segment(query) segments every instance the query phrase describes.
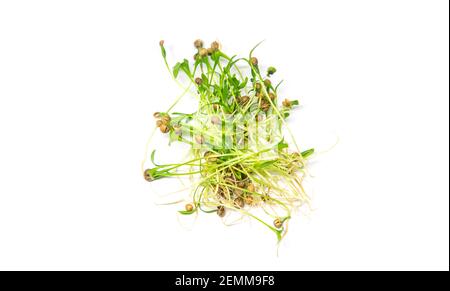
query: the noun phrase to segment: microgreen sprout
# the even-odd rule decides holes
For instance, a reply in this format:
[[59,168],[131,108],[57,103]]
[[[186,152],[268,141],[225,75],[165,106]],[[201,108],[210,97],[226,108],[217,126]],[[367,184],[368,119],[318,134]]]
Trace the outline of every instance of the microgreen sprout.
[[[151,167],[142,171],[145,180],[153,183],[159,179],[191,177],[192,189],[189,201],[179,213],[185,215],[191,215],[199,212],[214,213],[225,219],[229,213],[235,212],[259,222],[275,233],[279,241],[286,234],[288,222],[294,210],[300,206],[309,203],[309,198],[305,192],[302,184],[307,172],[307,161],[314,153],[314,149],[300,150],[286,122],[295,106],[299,105],[299,101],[279,98],[278,88],[281,82],[275,86],[271,78],[277,70],[273,67],[268,67],[264,77],[260,69],[261,63],[253,54],[255,46],[247,57],[229,56],[222,51],[220,43],[214,40],[208,48],[201,39],[194,40],[195,53],[193,62],[184,59],[170,68],[163,40],[159,43],[163,60],[170,74],[177,84],[183,88],[184,94],[177,98],[167,111],[154,113],[157,128],[169,138],[171,142],[180,142],[190,145],[190,158],[179,163],[159,165],[155,161],[155,150],[150,155]],[[180,100],[188,91],[197,98],[198,106],[195,112],[188,113],[172,112]],[[188,84],[181,83],[180,74],[184,74]],[[290,143],[285,139],[286,130],[289,135]]]

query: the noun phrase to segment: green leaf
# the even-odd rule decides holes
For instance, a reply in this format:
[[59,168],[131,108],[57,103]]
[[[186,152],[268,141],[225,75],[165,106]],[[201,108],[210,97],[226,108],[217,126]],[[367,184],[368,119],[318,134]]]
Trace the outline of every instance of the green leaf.
[[248,82],[248,78],[247,76],[241,84],[240,83],[239,89],[241,89],[245,88]]
[[173,68],[173,74],[176,79],[179,74],[180,69],[181,70],[189,77],[191,77],[191,73],[189,65],[189,61],[186,59],[184,59],[182,63],[178,62]]
[[307,158],[313,154],[314,154],[315,150],[316,149],[313,148],[309,149],[301,153],[301,154],[303,158]]
[[182,64],[178,62],[178,64],[177,62],[173,68],[173,74],[174,78],[178,78],[176,77],[178,76],[181,65]]
[[297,100],[292,100],[291,103],[292,106],[298,106],[299,105],[299,101]]
[[207,86],[209,82],[209,81],[206,75],[204,74],[202,74],[201,76],[203,83],[202,82],[202,86],[203,84]]
[[234,87],[239,88],[240,83],[238,79],[237,79],[235,75],[233,75],[230,80],[230,81],[233,86]]
[[190,77],[192,76],[189,65],[189,61],[186,59],[184,59],[181,65],[181,68],[186,75]]
[[289,147],[289,146],[284,140],[283,138],[283,140],[279,142],[277,146],[279,151],[283,150],[284,149]]

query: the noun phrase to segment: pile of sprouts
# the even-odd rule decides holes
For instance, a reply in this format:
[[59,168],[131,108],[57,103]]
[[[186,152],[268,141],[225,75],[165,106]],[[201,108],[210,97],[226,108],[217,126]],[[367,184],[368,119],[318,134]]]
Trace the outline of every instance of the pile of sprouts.
[[[162,179],[188,177],[192,183],[189,195],[183,209],[178,212],[183,215],[191,215],[201,212],[214,214],[222,218],[233,212],[256,220],[275,233],[279,242],[287,232],[287,225],[293,210],[310,202],[302,184],[306,174],[307,159],[314,153],[314,149],[301,151],[286,122],[294,108],[300,104],[297,100],[291,100],[278,96],[278,88],[281,82],[276,85],[272,83],[271,78],[277,71],[275,67],[270,66],[263,69],[259,61],[253,54],[255,49],[259,44],[252,49],[247,57],[228,56],[221,49],[221,45],[216,41],[206,48],[202,40],[195,40],[195,54],[192,61],[185,59],[177,63],[172,67],[168,65],[164,40],[159,43],[164,62],[171,76],[177,84],[183,87],[184,93],[171,105],[167,111],[154,113],[157,127],[162,134],[167,135],[170,143],[179,142],[189,145],[189,158],[176,164],[159,164],[155,162],[155,150],[145,158],[152,162],[151,168],[143,169],[143,174],[146,181],[151,182]],[[172,111],[187,92],[193,93],[198,106],[195,112],[183,113]]]

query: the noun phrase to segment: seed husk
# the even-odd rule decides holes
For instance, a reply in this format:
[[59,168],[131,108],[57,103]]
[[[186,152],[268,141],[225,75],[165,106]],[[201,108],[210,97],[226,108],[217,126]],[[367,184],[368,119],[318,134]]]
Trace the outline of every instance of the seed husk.
[[203,41],[200,39],[198,39],[194,41],[194,44],[195,48],[199,49],[203,47]]
[[171,117],[168,115],[164,115],[161,117],[161,121],[165,124],[169,124],[171,120]]
[[254,201],[254,199],[252,195],[247,194],[244,199],[245,199],[245,204],[249,205],[253,205]]
[[258,59],[256,57],[252,57],[250,58],[250,62],[253,66],[257,66],[258,64]]
[[248,96],[242,96],[238,98],[238,100],[239,104],[243,106],[247,105],[250,99],[250,97]]
[[149,182],[155,181],[154,180],[154,179],[152,175],[151,169],[147,169],[145,170],[143,175],[145,180]]
[[196,79],[195,77],[195,82],[197,85],[201,85],[203,82],[203,80],[201,78],[197,77]]
[[244,181],[239,181],[237,185],[238,187],[242,189],[246,188],[246,182]]
[[290,100],[286,99],[282,102],[282,105],[287,108],[290,108],[292,106],[292,102]]
[[199,53],[200,57],[204,57],[208,55],[208,50],[204,48],[200,48],[199,51]]
[[244,199],[240,197],[237,197],[234,201],[235,204],[237,208],[244,208],[245,204]]
[[273,223],[274,226],[279,229],[282,227],[283,223],[279,218],[276,218]]
[[260,107],[262,111],[267,112],[270,108],[271,104],[266,101],[264,101],[266,100],[262,101]]
[[224,217],[226,212],[225,209],[225,207],[221,205],[222,206],[218,206],[217,209],[217,215],[220,217]]
[[220,49],[220,45],[219,42],[215,41],[211,43],[211,49],[213,49],[213,51],[216,51]]
[[190,204],[186,204],[185,206],[185,210],[189,212],[190,212],[194,209],[193,205],[189,203]]
[[168,126],[165,124],[161,124],[159,127],[161,132],[164,133],[168,133],[170,130],[169,126]]

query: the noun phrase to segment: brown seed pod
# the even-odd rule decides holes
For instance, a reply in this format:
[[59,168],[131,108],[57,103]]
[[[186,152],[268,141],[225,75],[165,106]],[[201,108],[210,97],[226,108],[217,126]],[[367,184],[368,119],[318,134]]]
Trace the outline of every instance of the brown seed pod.
[[213,48],[208,48],[207,50],[207,54],[210,56],[215,52]]
[[211,43],[211,49],[213,49],[213,51],[216,51],[220,49],[220,45],[219,42],[215,41]]
[[159,126],[161,132],[164,133],[168,133],[170,130],[170,128],[165,124],[161,124],[160,127]]
[[194,41],[194,44],[195,48],[199,49],[203,47],[203,41],[200,39],[198,39]]
[[237,185],[238,187],[243,189],[246,188],[247,184],[245,181],[239,181]]
[[153,114],[154,118],[160,118],[161,117],[161,113],[160,112],[156,112]]
[[220,217],[224,217],[226,212],[225,209],[225,207],[221,205],[222,206],[218,206],[217,209],[217,215]]
[[195,77],[195,82],[197,85],[201,85],[203,81],[202,78],[198,77],[196,79]]
[[253,183],[251,183],[247,186],[247,190],[252,193],[256,192],[255,191],[255,187]]
[[282,105],[287,108],[290,108],[292,106],[292,102],[290,100],[286,99],[282,102]]
[[249,103],[250,97],[248,96],[242,96],[238,98],[239,105],[240,104],[245,106],[246,104],[247,106],[248,101]]
[[279,218],[276,218],[273,223],[274,226],[279,229],[282,227],[283,223]]
[[171,117],[168,115],[164,115],[161,117],[161,121],[165,124],[169,124],[171,120]]
[[276,99],[277,96],[273,93],[272,92],[268,94],[270,99],[272,100],[272,101]]
[[164,40],[160,40],[159,43],[160,46],[163,46],[164,44]]
[[149,182],[155,181],[154,180],[154,179],[151,173],[151,169],[147,169],[145,170],[143,175],[145,180]]
[[220,186],[217,190],[217,193],[216,193],[219,200],[225,199],[226,195],[225,197],[224,189],[221,187]]
[[254,199],[252,195],[247,194],[244,199],[245,200],[245,204],[249,205],[253,205],[254,201]]
[[238,197],[234,200],[234,204],[235,204],[237,208],[243,208],[245,205],[244,199],[240,197]]
[[216,111],[220,109],[220,105],[218,104],[213,104],[212,106],[213,110],[217,110]]
[[186,204],[185,206],[185,210],[189,212],[193,211],[194,208],[192,204]]
[[250,58],[250,62],[253,66],[257,66],[258,64],[258,59],[256,57],[252,57]]
[[263,103],[262,101],[260,107],[262,111],[267,112],[270,108],[271,105],[267,101],[263,101]]
[[204,48],[200,48],[199,51],[199,55],[200,57],[204,57],[208,55],[208,50]]
[[262,88],[261,83],[259,83],[259,82],[255,84],[255,90],[258,92],[260,92],[261,88]]
[[162,120],[157,120],[156,122],[156,126],[159,127],[163,124]]
[[266,87],[270,87],[271,85],[271,81],[269,79],[265,79],[264,82],[264,83]]

